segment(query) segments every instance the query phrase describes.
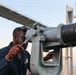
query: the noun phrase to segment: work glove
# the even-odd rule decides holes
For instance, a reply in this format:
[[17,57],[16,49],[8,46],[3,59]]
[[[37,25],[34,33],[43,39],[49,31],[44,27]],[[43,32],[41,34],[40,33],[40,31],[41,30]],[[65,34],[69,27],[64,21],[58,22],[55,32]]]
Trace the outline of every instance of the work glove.
[[44,61],[46,61],[53,58],[53,51],[51,51],[44,57]]
[[6,60],[11,61],[14,57],[20,53],[22,53],[20,52],[24,50],[24,48],[20,45],[16,45],[12,47],[9,51],[7,55],[5,56]]

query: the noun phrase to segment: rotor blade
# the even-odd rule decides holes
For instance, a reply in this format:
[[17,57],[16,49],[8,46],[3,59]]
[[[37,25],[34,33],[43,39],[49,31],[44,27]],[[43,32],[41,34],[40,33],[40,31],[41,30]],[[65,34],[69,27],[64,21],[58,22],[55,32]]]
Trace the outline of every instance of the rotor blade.
[[[0,16],[8,19],[18,23],[32,28],[34,23],[36,23],[38,21],[36,21],[25,16],[19,13],[18,13],[15,11],[8,8],[7,7],[0,4]],[[46,26],[40,23],[41,26],[46,27]],[[40,22],[38,22],[38,23],[39,23]]]

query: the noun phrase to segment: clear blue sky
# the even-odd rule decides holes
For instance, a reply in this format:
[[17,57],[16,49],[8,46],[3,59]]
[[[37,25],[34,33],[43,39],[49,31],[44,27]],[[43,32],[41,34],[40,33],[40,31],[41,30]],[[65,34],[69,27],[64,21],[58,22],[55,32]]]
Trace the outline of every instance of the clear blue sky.
[[[0,0],[0,3],[3,4],[8,7],[17,11],[22,14],[24,14],[24,15],[34,19],[35,20],[36,20],[44,24],[49,27],[55,27],[59,25],[61,23],[66,24],[66,5],[67,5],[74,8],[75,9],[75,5],[76,0]],[[0,18],[0,48],[1,48],[9,44],[10,41],[12,41],[12,32],[15,27],[21,26],[20,24],[13,22],[9,20],[5,19],[1,17]],[[76,14],[76,10],[75,10],[74,11],[74,15]],[[76,53],[76,51],[73,52]],[[75,62],[76,64],[76,59]]]

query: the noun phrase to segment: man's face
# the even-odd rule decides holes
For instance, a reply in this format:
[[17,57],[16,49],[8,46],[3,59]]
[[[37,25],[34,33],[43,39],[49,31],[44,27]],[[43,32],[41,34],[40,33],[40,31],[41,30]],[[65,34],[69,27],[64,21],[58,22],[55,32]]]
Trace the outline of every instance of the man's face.
[[16,38],[16,43],[18,44],[22,44],[25,40],[25,32],[21,31],[22,32],[18,32],[18,34]]
[[[14,40],[15,46],[17,44],[21,44],[26,40],[25,36],[25,32],[21,31],[22,32],[18,32],[16,36],[14,36]],[[26,49],[28,44],[27,42],[27,44],[23,44],[24,49]]]

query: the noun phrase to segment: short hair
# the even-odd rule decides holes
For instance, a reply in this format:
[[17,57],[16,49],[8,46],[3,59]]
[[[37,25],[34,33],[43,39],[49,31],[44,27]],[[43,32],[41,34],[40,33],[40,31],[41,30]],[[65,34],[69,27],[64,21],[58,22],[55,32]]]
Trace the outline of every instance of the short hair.
[[17,32],[22,32],[20,31],[26,32],[28,30],[26,29],[22,29],[22,27],[18,27],[14,29],[13,32],[13,36],[17,34]]

